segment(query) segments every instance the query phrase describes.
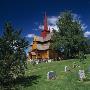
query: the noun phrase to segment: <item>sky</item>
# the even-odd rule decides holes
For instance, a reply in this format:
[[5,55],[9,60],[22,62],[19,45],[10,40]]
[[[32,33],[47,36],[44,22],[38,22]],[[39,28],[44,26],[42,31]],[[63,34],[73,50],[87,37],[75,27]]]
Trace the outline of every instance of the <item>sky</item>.
[[46,12],[48,17],[48,21],[49,27],[52,29],[53,28],[57,29],[56,24],[57,19],[60,14],[60,12],[62,12],[66,10],[71,10],[73,14],[74,13],[76,14],[80,17],[80,21],[81,20],[83,24],[83,28],[85,29],[84,33],[85,37],[90,37],[90,0],[0,0],[0,35],[2,35],[4,24],[4,23],[8,21],[12,23],[15,28],[20,29],[21,27],[22,31],[22,35],[27,38],[28,38],[28,40],[32,38],[35,35],[39,35],[43,26],[44,13]]

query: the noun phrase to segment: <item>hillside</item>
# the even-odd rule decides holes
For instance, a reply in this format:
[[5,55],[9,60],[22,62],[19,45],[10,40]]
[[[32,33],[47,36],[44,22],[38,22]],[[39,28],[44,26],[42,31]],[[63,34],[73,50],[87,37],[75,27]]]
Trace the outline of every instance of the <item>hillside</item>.
[[[33,66],[28,62],[28,70],[26,72],[26,77],[23,81],[22,79],[22,83],[19,83],[23,86],[21,86],[21,90],[90,90],[90,73],[88,73],[88,69],[90,66],[90,55],[87,55],[87,59],[85,60],[85,64],[83,64],[77,60],[69,60],[57,61],[49,63],[43,63]],[[85,82],[84,80],[83,82],[79,80],[78,70],[82,69],[84,68],[86,76]],[[47,80],[47,72],[50,71],[54,71],[56,72],[57,78],[54,80]],[[71,71],[65,72],[64,73],[64,68],[66,65],[69,66],[69,67]],[[77,68],[72,69],[73,65],[73,62],[76,62],[77,65],[80,65],[80,67],[75,67]]]

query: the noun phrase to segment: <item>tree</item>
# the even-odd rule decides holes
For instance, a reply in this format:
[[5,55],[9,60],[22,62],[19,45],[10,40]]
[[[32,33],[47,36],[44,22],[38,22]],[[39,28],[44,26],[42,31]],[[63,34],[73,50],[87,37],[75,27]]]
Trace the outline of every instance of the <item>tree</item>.
[[59,17],[57,23],[58,31],[54,32],[54,34],[52,38],[53,42],[51,45],[52,49],[61,51],[63,48],[63,51],[65,58],[69,58],[77,56],[75,55],[80,53],[79,52],[79,51],[83,51],[84,53],[86,46],[85,48],[86,37],[85,39],[82,27],[82,24],[81,24],[79,19],[75,17],[76,16],[69,11],[64,11],[66,12],[62,12]]
[[87,38],[86,45],[87,45],[86,54],[90,54],[90,38]]
[[0,84],[3,85],[10,85],[13,80],[14,79],[19,76],[21,76],[25,74],[26,64],[26,56],[25,49],[27,48],[28,44],[28,43],[21,35],[21,31],[18,31],[14,30],[14,29],[10,23],[6,23],[5,25],[5,29],[3,33],[2,37],[0,37]]

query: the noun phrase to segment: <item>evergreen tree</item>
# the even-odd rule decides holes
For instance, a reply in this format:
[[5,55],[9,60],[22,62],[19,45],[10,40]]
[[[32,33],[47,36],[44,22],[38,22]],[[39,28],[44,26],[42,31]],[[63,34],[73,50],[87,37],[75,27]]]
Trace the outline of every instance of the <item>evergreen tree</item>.
[[54,50],[59,50],[61,52],[63,48],[64,57],[67,58],[75,57],[78,53],[79,56],[79,51],[83,51],[84,53],[86,46],[85,47],[86,37],[85,39],[83,31],[82,27],[82,24],[81,24],[79,19],[74,17],[74,13],[73,15],[70,11],[65,11],[67,12],[62,12],[59,17],[57,23],[58,31],[54,32],[54,34],[52,38],[53,38],[53,43],[51,45]]
[[5,29],[1,38],[0,39],[0,81],[1,85],[6,85],[6,84],[10,85],[9,83],[15,79],[16,77],[21,76],[25,74],[26,64],[26,56],[25,49],[27,48],[28,44],[28,43],[21,35],[21,31],[18,31],[14,30],[14,29],[10,23],[6,23],[5,25]]

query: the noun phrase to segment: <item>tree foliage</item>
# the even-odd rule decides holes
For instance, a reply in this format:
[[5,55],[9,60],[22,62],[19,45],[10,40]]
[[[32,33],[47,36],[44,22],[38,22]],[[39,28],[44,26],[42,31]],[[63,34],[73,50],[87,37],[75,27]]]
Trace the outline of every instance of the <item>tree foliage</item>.
[[6,23],[5,26],[3,34],[0,38],[0,83],[3,84],[3,85],[7,83],[7,85],[9,81],[11,81],[17,77],[21,75],[24,75],[26,67],[26,56],[25,49],[27,48],[28,44],[28,43],[21,35],[21,31],[18,31],[14,30],[13,26],[9,23]]
[[59,50],[61,52],[63,50],[64,55],[66,58],[71,57],[75,57],[78,53],[79,55],[79,51],[83,51],[84,53],[86,46],[86,37],[85,39],[82,27],[82,24],[81,24],[79,19],[75,17],[76,16],[69,11],[65,11],[67,12],[62,12],[59,17],[57,23],[58,31],[55,31],[53,37],[52,36],[53,40],[53,43],[51,45],[54,50]]

